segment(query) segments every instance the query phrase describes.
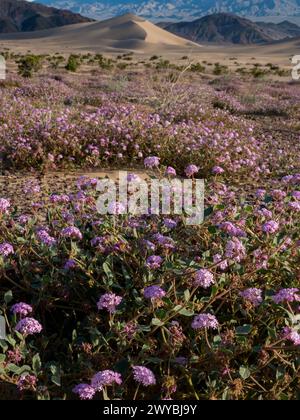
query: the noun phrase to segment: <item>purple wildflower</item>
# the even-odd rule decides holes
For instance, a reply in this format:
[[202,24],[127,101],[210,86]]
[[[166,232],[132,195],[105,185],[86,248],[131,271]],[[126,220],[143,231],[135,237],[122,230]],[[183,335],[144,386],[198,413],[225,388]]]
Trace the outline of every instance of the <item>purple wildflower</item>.
[[146,264],[151,270],[160,268],[163,261],[163,259],[159,256],[154,255],[147,258]]
[[167,167],[165,174],[166,172],[166,176],[175,176],[177,175],[176,170],[172,167],[168,166],[170,167]]
[[295,330],[289,327],[285,327],[283,330],[283,334],[285,338],[293,343],[294,345],[299,346],[300,346],[300,334]]
[[255,306],[259,306],[262,302],[263,300],[262,296],[262,292],[260,289],[256,288],[249,288],[245,290],[241,292],[240,291],[240,296],[249,301]]
[[226,247],[225,255],[226,257],[235,261],[238,262],[242,261],[246,256],[246,250],[243,244],[237,238],[233,238],[233,239],[227,242]]
[[111,370],[106,370],[99,372],[92,377],[91,383],[92,387],[97,391],[102,391],[103,387],[113,385],[114,383],[118,384],[122,384],[122,378],[120,373],[115,372]]
[[300,191],[295,191],[292,193],[292,197],[296,199],[296,200],[300,200]]
[[155,251],[156,247],[154,243],[148,240],[143,240],[142,243],[143,247],[148,250],[153,251]]
[[105,309],[110,313],[114,313],[116,311],[116,307],[122,302],[122,297],[115,295],[117,294],[111,293],[107,293],[103,295],[102,295],[99,300],[97,304],[98,310]]
[[241,229],[237,227],[231,222],[224,222],[220,224],[220,228],[231,236],[236,237],[245,237],[246,235],[246,233]]
[[156,379],[153,373],[150,369],[147,368],[142,366],[133,366],[134,377],[135,381],[145,386],[155,385],[156,383]]
[[123,332],[124,336],[125,335],[128,340],[131,340],[137,332],[138,330],[138,328],[135,322],[133,321],[130,322],[128,322],[124,327],[122,332]]
[[34,390],[36,386],[37,380],[36,376],[27,374],[23,374],[19,379],[17,383],[17,386],[20,391],[29,390]]
[[70,202],[70,197],[68,195],[64,194],[59,195],[55,194],[53,194],[52,196],[51,194],[50,201],[53,203],[61,204],[65,204]]
[[127,177],[127,181],[130,183],[139,182],[141,181],[141,179],[137,174],[133,173],[128,173]]
[[195,317],[192,323],[192,328],[195,329],[205,329],[203,328],[217,329],[219,325],[217,318],[214,315],[210,314],[200,314]]
[[22,225],[26,225],[30,219],[31,218],[27,215],[23,214],[24,215],[20,215],[18,219],[18,222]]
[[25,317],[31,313],[32,313],[33,309],[31,306],[25,303],[21,302],[20,302],[16,304],[14,304],[11,308],[11,312],[18,315],[23,316]]
[[27,317],[19,321],[15,328],[16,330],[17,331],[24,335],[31,335],[42,332],[42,327],[41,325],[36,319]]
[[223,174],[225,172],[223,168],[219,166],[214,166],[212,170],[212,173],[217,175],[218,174]]
[[266,222],[262,227],[263,232],[268,233],[276,233],[278,231],[279,227],[279,223],[275,221],[271,220],[271,221]]
[[78,394],[80,399],[83,400],[92,400],[96,392],[96,389],[92,386],[88,384],[82,383],[83,384],[79,384],[72,389],[73,393]]
[[214,276],[209,270],[205,269],[199,269],[195,274],[193,285],[196,286],[201,287],[205,289],[209,288],[211,285],[215,283]]
[[144,297],[147,299],[151,299],[156,300],[154,299],[159,299],[163,298],[166,294],[166,293],[162,288],[157,285],[151,285],[153,286],[149,286],[144,289]]
[[12,245],[8,243],[3,243],[1,244],[0,245],[0,255],[6,257],[10,255],[14,254],[14,249]]
[[256,197],[260,199],[264,199],[264,198],[266,194],[266,190],[262,189],[258,189],[256,192]]
[[281,289],[277,294],[272,297],[273,301],[277,304],[285,302],[300,302],[300,296],[298,295],[299,291],[299,289],[297,288],[287,288],[285,289]]
[[226,270],[228,267],[228,262],[227,260],[223,258],[221,254],[216,254],[213,256],[213,260],[215,264],[217,263],[219,268],[222,270]]
[[164,225],[169,229],[173,229],[177,227],[177,222],[174,220],[169,218],[165,218],[167,219],[164,219]]
[[111,202],[108,207],[108,213],[112,215],[121,215],[126,213],[126,207],[123,203],[119,202]]
[[51,237],[48,232],[44,229],[40,229],[37,233],[37,236],[40,241],[41,242],[45,245],[50,247],[55,245],[56,243],[56,242],[55,238]]
[[70,270],[76,268],[78,264],[77,263],[75,260],[71,259],[70,259],[66,261],[64,265],[64,269],[66,270]]
[[290,202],[289,205],[290,208],[297,212],[299,212],[300,210],[300,201],[293,201],[295,202]]
[[63,237],[68,238],[81,240],[83,238],[82,234],[78,228],[74,226],[71,226],[64,228],[61,233]]
[[9,201],[9,200],[2,198],[0,198],[0,214],[7,214],[9,209],[11,205]]
[[276,190],[271,191],[271,195],[274,200],[282,201],[286,196],[287,195],[285,191],[279,190],[278,189]]
[[151,168],[158,167],[160,163],[160,158],[159,158],[155,156],[151,156],[144,159],[144,166],[147,168]]
[[195,174],[199,172],[199,167],[193,164],[186,166],[185,172],[186,176],[191,177],[195,175]]

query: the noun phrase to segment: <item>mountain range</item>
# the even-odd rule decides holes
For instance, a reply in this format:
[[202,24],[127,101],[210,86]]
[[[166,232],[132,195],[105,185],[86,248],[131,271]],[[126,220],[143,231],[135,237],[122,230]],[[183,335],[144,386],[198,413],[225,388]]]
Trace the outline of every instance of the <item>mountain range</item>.
[[0,33],[4,33],[25,32],[52,28],[77,23],[90,22],[90,19],[66,10],[61,10],[50,7],[21,0],[0,0]]
[[199,43],[208,42],[221,43],[244,44],[260,44],[300,36],[300,27],[288,21],[284,21],[278,24],[261,22],[256,23],[247,19],[235,15],[224,13],[209,15],[191,22],[187,22],[167,23],[165,22],[157,24],[164,29],[177,35]]
[[245,1],[239,0],[134,0],[37,0],[45,4],[59,8],[63,8],[100,20],[130,12],[153,21],[169,20],[173,21],[194,20],[200,17],[210,14],[223,12],[236,14],[242,16],[254,17],[267,16],[300,16],[300,0],[249,0]]

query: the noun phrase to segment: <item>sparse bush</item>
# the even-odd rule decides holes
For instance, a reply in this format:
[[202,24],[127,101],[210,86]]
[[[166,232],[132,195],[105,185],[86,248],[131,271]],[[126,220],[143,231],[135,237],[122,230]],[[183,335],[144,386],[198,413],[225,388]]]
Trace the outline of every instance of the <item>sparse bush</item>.
[[21,76],[25,78],[30,78],[34,75],[33,74],[37,72],[41,69],[42,63],[41,57],[36,55],[26,55],[18,61],[18,71]]
[[201,63],[197,63],[195,64],[191,64],[190,69],[191,72],[203,73],[205,72],[205,68]]
[[219,63],[215,63],[214,69],[213,70],[213,74],[216,75],[221,75],[226,74],[230,71],[229,70],[228,66],[222,65]]
[[75,72],[79,69],[80,65],[80,59],[79,61],[78,56],[71,54],[68,59],[67,63],[65,67],[65,69],[71,72]]

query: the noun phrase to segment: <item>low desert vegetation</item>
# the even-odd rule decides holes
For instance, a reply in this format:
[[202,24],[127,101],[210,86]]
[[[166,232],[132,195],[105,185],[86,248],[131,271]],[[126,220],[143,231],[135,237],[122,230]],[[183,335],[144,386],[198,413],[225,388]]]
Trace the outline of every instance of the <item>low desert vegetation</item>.
[[[195,64],[194,71],[181,71],[163,57],[147,60],[151,67],[133,66],[131,60],[115,60],[102,56],[62,57],[58,54],[50,61],[41,58],[43,66],[37,68],[34,56],[16,57],[21,68],[0,83],[0,193],[0,314],[5,318],[7,337],[0,340],[0,383],[18,399],[87,399],[274,400],[299,399],[300,292],[299,285],[300,239],[299,84],[238,74],[219,64],[207,70],[209,63]],[[115,202],[110,215],[99,215],[96,208],[98,178],[89,171],[129,168],[128,182],[142,175],[150,177],[205,179],[205,215],[202,225],[189,226],[184,215],[126,215]],[[252,67],[260,70],[278,71],[269,67]]]

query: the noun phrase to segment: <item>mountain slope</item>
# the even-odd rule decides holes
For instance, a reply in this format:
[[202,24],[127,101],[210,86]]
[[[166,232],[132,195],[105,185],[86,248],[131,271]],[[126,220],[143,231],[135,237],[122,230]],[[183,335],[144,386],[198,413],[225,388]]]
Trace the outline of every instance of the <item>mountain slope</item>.
[[237,0],[134,0],[38,0],[45,4],[68,9],[96,19],[103,19],[125,13],[131,12],[148,19],[156,21],[167,20],[175,21],[192,20],[210,14],[222,12],[237,14],[243,16],[300,16],[300,0],[249,0],[245,1]]
[[247,19],[234,15],[222,13],[207,16],[191,22],[183,22],[168,24],[163,23],[161,27],[173,33],[196,42],[232,43],[235,44],[260,44],[291,37],[300,36],[300,27],[289,22],[282,22],[281,24],[263,23],[255,23]]
[[47,29],[60,26],[91,21],[92,20],[75,13],[65,10],[59,10],[54,8],[50,8],[43,5],[27,2],[29,1],[17,0],[0,0],[0,33],[23,32]]

